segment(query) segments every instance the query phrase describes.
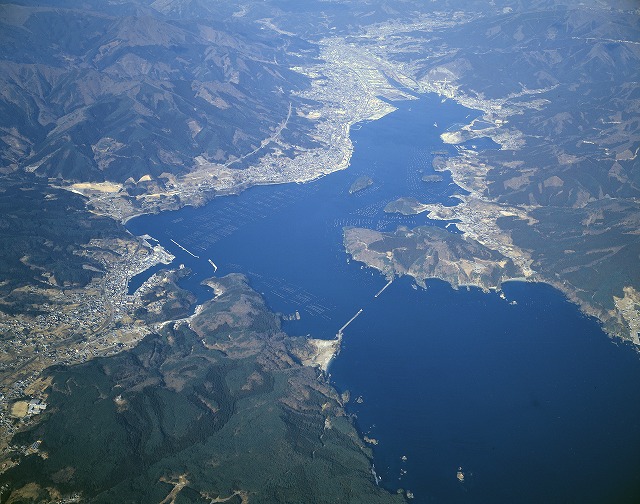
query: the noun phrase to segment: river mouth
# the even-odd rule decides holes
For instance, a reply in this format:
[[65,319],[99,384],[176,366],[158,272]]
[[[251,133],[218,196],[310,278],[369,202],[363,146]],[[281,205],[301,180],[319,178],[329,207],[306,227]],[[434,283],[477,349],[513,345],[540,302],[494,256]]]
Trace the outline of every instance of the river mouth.
[[[377,297],[387,279],[347,257],[342,241],[342,229],[349,225],[385,231],[404,226],[448,224],[429,220],[424,214],[409,216],[384,213],[385,205],[400,197],[413,197],[428,203],[456,204],[455,195],[464,192],[443,172],[443,180],[424,182],[423,177],[434,173],[431,164],[434,156],[455,152],[438,138],[447,126],[472,119],[476,113],[432,95],[400,106],[396,112],[351,132],[356,147],[350,168],[309,184],[254,187],[236,196],[217,198],[206,206],[133,219],[126,225],[135,235],[150,234],[177,257],[174,266],[185,263],[193,272],[182,284],[204,300],[211,294],[199,283],[207,277],[242,271],[275,312],[285,314],[300,313],[300,319],[283,322],[287,333],[330,339],[360,310],[364,311],[344,329],[342,352],[329,368],[333,385],[352,394],[346,410],[356,416],[356,425],[372,442],[376,471],[386,489],[410,489],[418,502],[607,502],[638,494],[640,467],[640,367],[636,355],[625,345],[613,346],[593,319],[586,318],[549,286],[512,282],[505,286],[506,299],[474,289],[455,291],[441,282],[429,282],[425,291],[406,278],[396,281]],[[373,183],[350,194],[355,179],[367,175]],[[144,274],[130,282],[132,290],[145,280]]]

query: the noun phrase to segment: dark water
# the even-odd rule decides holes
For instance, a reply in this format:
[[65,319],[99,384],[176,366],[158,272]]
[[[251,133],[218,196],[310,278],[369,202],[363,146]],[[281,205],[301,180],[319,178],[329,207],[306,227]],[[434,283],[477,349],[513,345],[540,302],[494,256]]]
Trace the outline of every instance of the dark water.
[[[495,295],[474,291],[456,292],[442,284],[432,284],[426,292],[417,292],[397,281],[378,299],[376,308],[352,323],[340,357],[331,368],[334,382],[349,387],[353,398],[362,396],[363,404],[352,404],[360,431],[380,441],[375,448],[376,468],[385,486],[413,489],[417,502],[593,502],[638,502],[640,456],[640,409],[636,400],[640,391],[637,356],[626,347],[617,347],[605,338],[594,320],[583,317],[558,292],[544,285],[508,283],[504,290],[512,305]],[[466,478],[463,484],[455,478],[460,466]]]
[[[134,234],[150,234],[194,271],[184,284],[205,299],[208,294],[198,283],[213,274],[209,258],[219,266],[216,276],[237,271],[245,273],[273,310],[284,313],[300,312],[302,320],[284,324],[289,333],[329,338],[361,308],[365,311],[344,331],[343,350],[330,369],[336,388],[352,392],[348,411],[356,414],[359,430],[380,442],[374,449],[376,470],[384,487],[412,489],[416,502],[632,502],[640,496],[640,362],[632,349],[611,344],[594,320],[583,317],[555,291],[547,286],[516,283],[505,285],[506,300],[474,290],[457,292],[436,281],[424,292],[407,279],[396,281],[377,299],[373,296],[386,282],[379,274],[347,260],[342,243],[342,226],[351,225],[383,230],[430,223],[424,215],[408,217],[384,214],[383,207],[400,196],[413,196],[423,201],[453,203],[461,190],[447,176],[443,182],[423,183],[420,177],[431,172],[432,156],[449,149],[441,144],[438,135],[453,123],[468,121],[476,112],[430,97],[403,105],[397,112],[352,132],[356,150],[350,168],[311,184],[252,188],[241,195],[216,199],[206,207],[137,218],[128,224]],[[350,196],[347,190],[359,175],[369,175],[375,184]],[[171,237],[197,256],[198,260],[172,244]],[[489,141],[474,141],[475,148],[494,148]],[[455,476],[460,466],[466,478],[462,484]],[[136,288],[148,275],[133,280],[130,288]]]

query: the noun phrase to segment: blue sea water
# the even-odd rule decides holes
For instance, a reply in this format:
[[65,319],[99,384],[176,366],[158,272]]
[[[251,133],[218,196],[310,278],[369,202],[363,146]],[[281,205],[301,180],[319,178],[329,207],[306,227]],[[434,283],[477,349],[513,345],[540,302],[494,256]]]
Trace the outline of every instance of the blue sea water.
[[[430,160],[441,151],[455,152],[440,142],[439,134],[452,124],[470,121],[477,113],[433,96],[403,104],[396,112],[351,132],[356,147],[350,168],[310,184],[254,187],[238,195],[216,199],[206,206],[133,219],[128,225],[133,234],[151,234],[194,273],[183,283],[203,300],[210,296],[200,281],[215,274],[207,259],[211,259],[219,266],[216,276],[243,271],[273,310],[287,314],[298,310],[303,318],[283,325],[290,334],[329,338],[361,308],[364,312],[345,330],[342,351],[330,368],[332,383],[340,390],[350,390],[352,399],[347,408],[362,433],[379,441],[373,448],[376,471],[386,489],[411,489],[417,502],[533,502],[637,502],[640,492],[640,360],[628,346],[611,343],[594,320],[584,317],[552,287],[512,282],[505,286],[506,300],[474,289],[457,291],[438,281],[430,282],[427,291],[416,287],[410,279],[397,280],[377,298],[373,297],[387,281],[376,272],[348,259],[342,244],[342,227],[351,225],[391,231],[399,225],[441,225],[422,215],[408,217],[383,213],[384,206],[398,197],[412,196],[426,202],[455,203],[455,195],[462,193],[447,174],[442,182],[422,183],[422,175],[433,173]],[[360,175],[369,175],[375,184],[360,192],[349,195],[350,184]],[[129,288],[136,289],[151,272],[132,280]],[[475,148],[495,148],[491,141],[474,141]],[[197,259],[172,244],[171,238],[196,255]],[[465,482],[456,478],[460,467]]]
[[[629,348],[616,346],[605,338],[595,320],[584,317],[555,290],[542,284],[507,283],[504,289],[508,301],[476,290],[456,292],[443,284],[432,284],[426,292],[414,291],[400,280],[379,298],[378,307],[351,324],[340,355],[331,370],[334,383],[349,388],[352,398],[362,397],[363,403],[353,402],[349,410],[357,415],[357,425],[365,435],[380,441],[374,448],[377,472],[385,487],[411,489],[419,502],[467,503],[638,502],[640,456],[638,358]],[[465,482],[456,478],[461,466]]]

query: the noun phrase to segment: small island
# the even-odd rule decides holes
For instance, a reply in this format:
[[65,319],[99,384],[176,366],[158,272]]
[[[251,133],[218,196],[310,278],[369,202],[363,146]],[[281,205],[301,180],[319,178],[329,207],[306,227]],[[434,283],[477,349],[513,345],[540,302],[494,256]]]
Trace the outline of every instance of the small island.
[[369,177],[364,175],[357,178],[351,186],[349,190],[349,194],[353,194],[357,192],[361,191],[367,188],[373,184],[373,180]]

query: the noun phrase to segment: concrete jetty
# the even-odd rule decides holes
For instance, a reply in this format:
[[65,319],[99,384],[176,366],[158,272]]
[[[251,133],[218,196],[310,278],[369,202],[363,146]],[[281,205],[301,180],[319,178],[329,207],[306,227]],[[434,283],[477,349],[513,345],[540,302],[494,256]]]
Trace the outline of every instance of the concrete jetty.
[[392,284],[393,280],[394,279],[390,280],[389,280],[387,284],[380,289],[380,291],[377,291],[379,292],[375,294],[374,298],[376,298],[380,296],[380,294]]
[[343,332],[347,327],[349,325],[363,312],[363,309],[360,309],[353,317],[340,328],[337,334],[338,338],[341,338]]
[[172,242],[181,249],[190,255],[195,258],[199,258],[199,256],[194,254],[187,249],[176,241],[172,239],[169,240]]

